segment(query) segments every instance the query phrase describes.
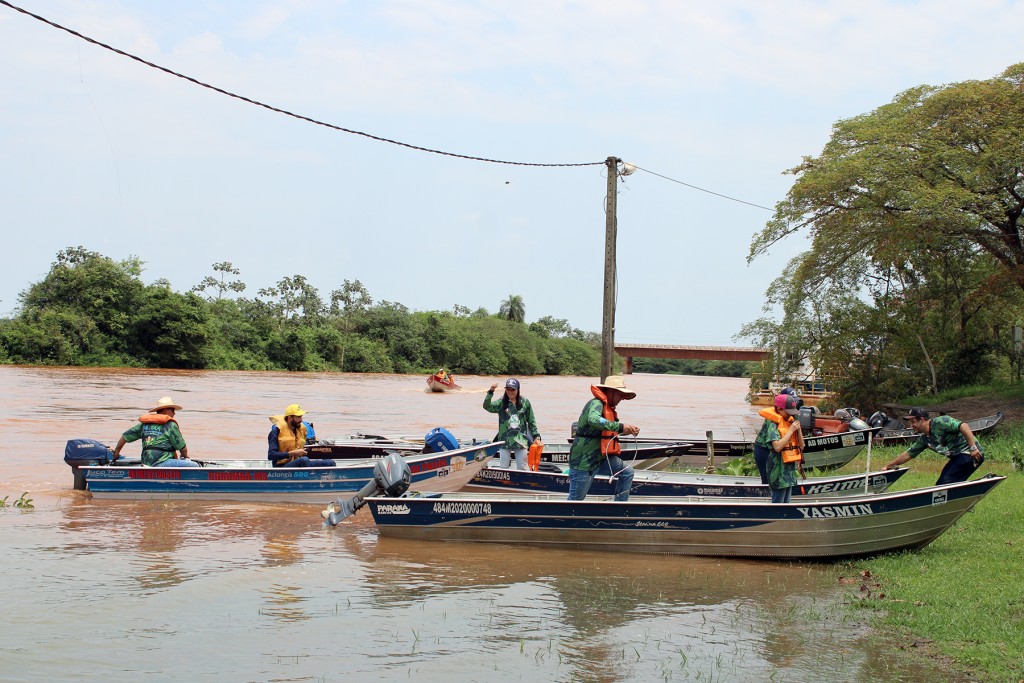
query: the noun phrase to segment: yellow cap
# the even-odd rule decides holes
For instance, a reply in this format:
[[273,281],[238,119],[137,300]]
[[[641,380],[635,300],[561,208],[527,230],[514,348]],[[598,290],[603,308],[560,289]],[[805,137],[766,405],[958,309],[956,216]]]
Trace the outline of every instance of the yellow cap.
[[301,416],[307,413],[303,410],[299,404],[290,404],[286,409],[284,415],[285,417],[290,416]]

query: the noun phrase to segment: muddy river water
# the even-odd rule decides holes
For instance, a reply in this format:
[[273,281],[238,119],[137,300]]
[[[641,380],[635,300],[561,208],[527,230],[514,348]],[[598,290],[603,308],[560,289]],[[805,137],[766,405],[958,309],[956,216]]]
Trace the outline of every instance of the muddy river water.
[[[0,499],[8,495],[8,506],[0,510],[0,681],[340,681],[363,680],[480,681],[813,681],[935,680],[938,673],[907,667],[868,650],[865,629],[840,605],[839,568],[819,565],[597,553],[453,543],[432,544],[379,538],[366,510],[336,529],[322,529],[318,506],[166,501],[100,501],[72,488],[71,472],[61,459],[67,438],[90,437],[110,444],[161,396],[169,395],[185,409],[177,415],[193,458],[265,457],[269,417],[295,401],[308,410],[320,437],[356,433],[421,434],[442,425],[460,437],[492,436],[497,419],[480,407],[486,387],[501,377],[457,377],[462,393],[427,394],[420,376],[0,367],[0,403],[5,448],[0,467]],[[639,396],[621,405],[621,419],[641,426],[641,435],[737,438],[759,427],[756,411],[744,402],[746,380],[636,375],[626,379]],[[564,439],[588,397],[591,379],[574,377],[524,378],[523,394],[532,400],[545,440]],[[9,506],[26,490],[35,507],[24,511]]]

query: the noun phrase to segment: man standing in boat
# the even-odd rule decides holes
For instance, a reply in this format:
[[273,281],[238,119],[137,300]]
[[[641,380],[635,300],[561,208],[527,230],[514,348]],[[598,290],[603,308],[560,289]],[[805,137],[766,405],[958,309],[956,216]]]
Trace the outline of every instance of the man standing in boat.
[[620,459],[621,448],[618,437],[622,434],[635,436],[639,434],[639,427],[618,422],[616,407],[620,401],[634,399],[637,393],[627,389],[621,376],[613,375],[606,378],[604,383],[590,386],[594,397],[585,406],[578,421],[576,434],[570,450],[569,491],[569,500],[584,500],[596,475],[615,477],[615,501],[627,501],[634,475],[634,470]]
[[970,476],[984,461],[983,453],[969,425],[947,415],[942,415],[929,419],[929,413],[921,407],[914,407],[903,418],[907,425],[920,435],[908,448],[886,465],[885,469],[892,469],[907,462],[929,448],[949,458],[935,485],[941,485],[966,481]]
[[120,456],[121,449],[128,443],[142,439],[142,451],[141,458],[143,465],[155,467],[199,467],[198,463],[188,459],[188,449],[174,416],[183,407],[175,404],[170,397],[161,397],[156,406],[140,417],[137,423],[121,435],[113,451],[112,456],[115,462]]
[[304,447],[307,442],[307,428],[303,421],[302,416],[306,414],[299,404],[292,404],[287,407],[283,416],[273,416],[269,418],[273,425],[268,436],[268,459],[272,461],[274,467],[333,467],[337,464],[332,459],[310,459]]

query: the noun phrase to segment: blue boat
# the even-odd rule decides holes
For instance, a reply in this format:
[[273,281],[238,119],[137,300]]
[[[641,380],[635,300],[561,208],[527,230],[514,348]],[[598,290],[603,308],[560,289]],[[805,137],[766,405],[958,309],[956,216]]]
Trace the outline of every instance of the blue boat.
[[[684,496],[731,497],[770,497],[769,486],[761,484],[759,476],[748,477],[661,471],[635,470],[630,496],[680,497]],[[569,489],[568,475],[560,472],[531,471],[496,467],[493,460],[489,466],[482,469],[468,482],[463,491],[498,493],[561,493],[567,496]],[[812,477],[800,481],[793,491],[794,498],[813,497],[847,496],[859,493],[877,494],[885,491],[909,470],[904,468],[860,474],[825,477]],[[591,496],[614,496],[615,483],[609,476],[595,476],[590,491]]]
[[684,498],[632,498],[622,503],[591,496],[583,501],[569,501],[561,494],[512,495],[455,493],[366,498],[381,536],[437,541],[465,541],[542,546],[582,550],[780,559],[827,560],[864,556],[926,546],[956,522],[1006,477],[990,475],[973,481],[853,498],[822,498],[775,505],[760,499]]
[[[321,504],[343,493],[356,492],[373,479],[377,460],[347,461],[328,468],[274,468],[268,460],[236,460],[202,461],[203,466],[198,468],[150,467],[126,463],[119,459],[118,463],[72,467],[84,480],[85,487],[95,498],[229,500],[255,502],[300,502]],[[500,444],[491,442],[458,449],[405,457],[410,469],[413,490],[421,491],[457,491],[476,474],[497,451]]]

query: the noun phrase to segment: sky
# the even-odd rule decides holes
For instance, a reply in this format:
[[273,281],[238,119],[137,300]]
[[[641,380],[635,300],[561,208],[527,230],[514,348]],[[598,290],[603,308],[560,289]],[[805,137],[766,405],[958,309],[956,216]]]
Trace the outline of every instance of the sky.
[[[789,260],[806,248],[805,237],[788,238],[748,265],[748,248],[794,180],[784,171],[821,152],[836,121],[869,112],[912,86],[992,78],[1023,58],[1024,0],[837,1],[441,0],[244,0],[154,2],[150,0],[8,0],[14,5],[148,61],[230,92],[336,126],[454,154],[525,163],[577,164],[618,157],[643,169],[617,182],[617,343],[737,345],[739,328],[761,316],[765,290]],[[139,257],[146,284],[165,278],[176,291],[188,291],[225,260],[239,270],[247,298],[287,277],[302,275],[326,298],[346,280],[360,280],[375,301],[399,302],[413,310],[497,309],[512,293],[523,297],[528,322],[549,315],[586,331],[601,331],[607,182],[605,166],[541,167],[488,163],[423,152],[308,123],[222,95],[103,49],[0,4],[0,217],[5,265],[0,271],[0,316],[16,312],[19,293],[43,279],[60,250],[79,245],[117,260]]]

